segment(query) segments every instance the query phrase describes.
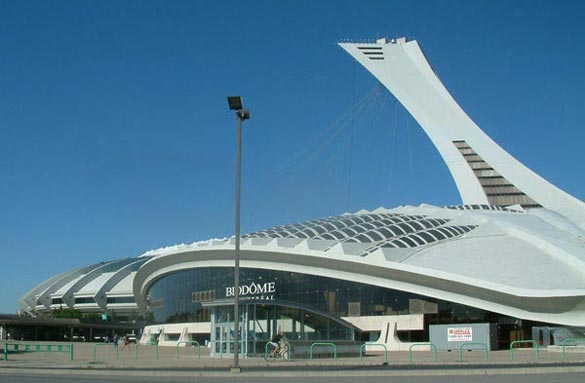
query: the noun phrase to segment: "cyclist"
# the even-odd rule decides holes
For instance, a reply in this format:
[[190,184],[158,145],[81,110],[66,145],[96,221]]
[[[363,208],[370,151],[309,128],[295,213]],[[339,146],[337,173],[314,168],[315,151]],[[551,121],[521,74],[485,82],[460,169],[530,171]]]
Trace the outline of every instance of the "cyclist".
[[284,332],[282,330],[274,336],[271,340],[270,345],[274,348],[272,352],[272,356],[275,357],[280,350],[280,344],[286,340]]
[[128,334],[126,334],[123,339],[124,343],[121,349],[122,350],[123,350],[127,347],[131,347],[129,346],[130,344],[130,338]]

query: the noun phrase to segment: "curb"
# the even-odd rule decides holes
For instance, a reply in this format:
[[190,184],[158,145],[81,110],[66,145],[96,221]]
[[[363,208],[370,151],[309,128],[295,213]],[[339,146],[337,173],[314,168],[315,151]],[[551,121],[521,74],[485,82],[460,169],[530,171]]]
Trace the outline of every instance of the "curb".
[[462,366],[449,364],[440,366],[434,365],[400,366],[330,366],[321,366],[321,369],[306,369],[313,366],[301,366],[297,369],[267,369],[256,367],[243,367],[240,373],[231,373],[228,367],[221,367],[189,369],[181,369],[139,368],[128,366],[105,366],[96,368],[92,366],[83,365],[71,366],[15,366],[0,366],[0,376],[4,373],[22,373],[38,375],[42,374],[57,375],[86,375],[90,376],[107,375],[143,376],[160,377],[232,377],[236,376],[249,377],[297,377],[386,376],[446,376],[509,375],[524,375],[585,372],[585,365],[524,365]]

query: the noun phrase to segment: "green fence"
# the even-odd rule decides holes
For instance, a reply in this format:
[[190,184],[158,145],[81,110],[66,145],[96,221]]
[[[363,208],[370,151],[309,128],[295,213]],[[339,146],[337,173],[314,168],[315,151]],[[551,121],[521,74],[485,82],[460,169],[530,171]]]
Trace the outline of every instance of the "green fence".
[[333,357],[335,361],[337,358],[337,348],[335,344],[334,343],[322,342],[315,342],[317,343],[312,343],[310,347],[310,360],[314,359],[313,358],[313,353],[314,347],[323,346],[330,347],[333,351]]
[[370,343],[366,343],[360,346],[360,361],[363,361],[363,354],[365,350],[366,347],[382,347],[384,350],[384,364],[388,364],[388,351],[386,345],[382,344]]
[[565,360],[566,358],[566,347],[568,344],[569,343],[573,343],[573,346],[576,346],[578,342],[585,343],[585,338],[568,338],[570,339],[565,339],[562,343],[562,359]]
[[510,357],[513,362],[514,358],[514,346],[517,344],[522,344],[531,343],[536,353],[536,360],[538,361],[540,356],[539,343],[533,340],[518,340],[520,341],[515,341],[511,342],[510,347]]
[[[487,345],[488,344],[476,342],[463,342],[459,347],[459,362],[463,362],[463,350],[465,347],[476,346],[480,346],[484,349],[485,355],[485,361],[489,361],[489,349]],[[472,348],[467,350],[472,351]]]
[[179,358],[179,347],[181,344],[185,344],[196,345],[197,347],[197,358],[201,359],[200,358],[201,354],[200,347],[201,347],[199,342],[194,340],[192,341],[184,341],[178,342],[177,346],[176,347],[176,357]]
[[118,346],[113,343],[98,343],[100,344],[95,344],[93,348],[93,360],[96,361],[97,359],[97,349],[103,347],[113,347],[115,350],[116,356],[116,360],[120,359],[119,358],[119,353]]
[[437,362],[438,358],[437,357],[437,348],[434,344],[427,342],[423,343],[413,343],[409,348],[409,363],[413,363],[413,357],[412,359],[413,354],[412,352],[413,348],[418,347],[422,347],[429,346],[433,352],[434,360],[434,362]]
[[65,344],[40,344],[18,343],[4,342],[4,361],[8,361],[8,354],[12,352],[12,353],[23,352],[61,352],[59,353],[67,352],[69,355],[69,360],[73,362],[74,358],[73,343]]

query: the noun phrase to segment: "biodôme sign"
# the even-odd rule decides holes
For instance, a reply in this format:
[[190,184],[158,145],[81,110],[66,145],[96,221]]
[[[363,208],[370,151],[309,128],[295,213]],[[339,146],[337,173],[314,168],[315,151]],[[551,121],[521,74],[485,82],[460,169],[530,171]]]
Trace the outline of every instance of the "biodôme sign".
[[[247,297],[250,299],[262,299],[271,300],[273,299],[273,295],[276,291],[275,282],[267,282],[263,284],[253,283],[246,285],[239,286],[239,297]],[[226,298],[233,297],[235,294],[235,289],[232,285],[232,287],[226,287]]]

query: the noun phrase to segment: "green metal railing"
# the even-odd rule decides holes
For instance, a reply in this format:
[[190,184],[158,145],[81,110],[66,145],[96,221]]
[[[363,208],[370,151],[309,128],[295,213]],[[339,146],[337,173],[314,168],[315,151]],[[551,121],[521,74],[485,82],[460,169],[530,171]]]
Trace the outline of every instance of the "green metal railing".
[[565,339],[562,343],[562,360],[564,361],[566,358],[566,347],[568,343],[575,343],[572,345],[576,346],[578,342],[585,343],[585,338],[567,338],[569,339]]
[[537,342],[533,340],[520,340],[518,341],[514,341],[510,343],[510,357],[513,362],[514,358],[514,345],[519,344],[531,343],[536,353],[536,359],[538,362],[540,355],[540,350],[538,342]]
[[198,341],[192,340],[194,341],[182,341],[177,343],[176,350],[176,357],[179,358],[179,346],[182,344],[188,344],[193,345],[194,343],[197,347],[197,358],[200,359],[200,344]]
[[138,359],[139,351],[140,348],[143,348],[140,346],[147,345],[151,345],[155,347],[155,359],[158,360],[159,358],[159,346],[157,342],[147,342],[143,344],[141,344],[138,342],[136,343],[135,352],[135,359]]
[[[291,346],[289,342],[288,341],[284,341],[284,342],[287,346],[287,350],[288,360],[291,360]],[[268,355],[269,347],[271,344],[271,342],[266,342],[265,346],[265,350],[264,359],[266,360],[268,359]]]
[[271,342],[266,342],[265,346],[265,350],[264,359],[266,360],[268,359],[268,355],[269,347],[271,344]]
[[4,361],[8,360],[9,349],[12,348],[11,352],[67,352],[69,355],[69,360],[72,361],[74,360],[74,349],[72,343],[66,344],[36,344],[20,343],[4,342]]
[[364,343],[364,344],[360,346],[360,361],[363,361],[363,354],[364,352],[366,347],[382,347],[384,350],[384,364],[388,364],[388,351],[386,345],[382,344],[370,343]]
[[[484,349],[485,355],[485,361],[489,361],[489,349],[487,345],[488,344],[477,342],[463,342],[459,347],[459,362],[463,362],[463,348],[471,346],[480,346]],[[469,349],[470,352],[473,349]]]
[[418,347],[430,346],[431,350],[433,351],[434,361],[435,362],[437,362],[438,358],[437,357],[437,348],[434,344],[427,342],[423,343],[413,343],[409,348],[409,363],[413,363],[413,354],[412,352],[413,348]]
[[315,342],[317,343],[312,343],[310,347],[310,360],[314,359],[313,358],[313,353],[314,347],[320,346],[324,346],[331,347],[333,351],[333,357],[335,361],[337,358],[337,348],[335,344],[334,343],[324,342]]
[[120,359],[119,358],[119,353],[118,346],[112,343],[98,343],[100,344],[95,344],[93,348],[93,360],[96,361],[97,359],[97,348],[100,347],[108,347],[110,346],[115,348],[116,356],[116,360]]

